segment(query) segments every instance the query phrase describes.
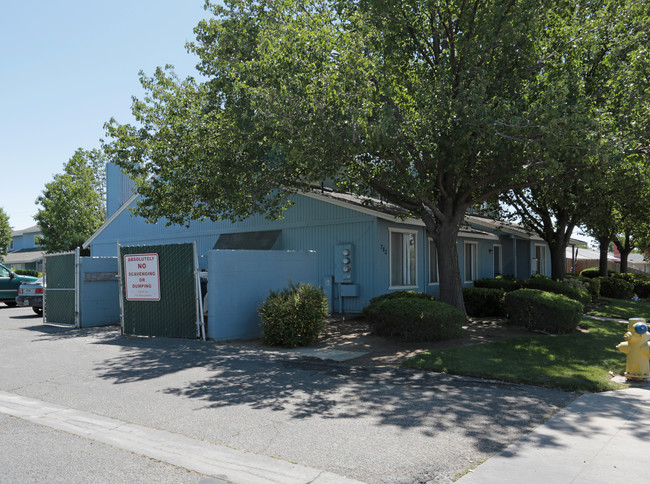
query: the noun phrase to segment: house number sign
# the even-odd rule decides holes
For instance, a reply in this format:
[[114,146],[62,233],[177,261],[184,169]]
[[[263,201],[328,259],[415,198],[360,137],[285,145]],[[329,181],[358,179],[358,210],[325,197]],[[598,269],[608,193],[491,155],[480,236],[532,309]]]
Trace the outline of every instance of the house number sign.
[[158,254],[154,253],[149,254],[130,254],[124,255],[124,269],[126,289],[126,300],[133,301],[160,301],[160,286],[159,263]]

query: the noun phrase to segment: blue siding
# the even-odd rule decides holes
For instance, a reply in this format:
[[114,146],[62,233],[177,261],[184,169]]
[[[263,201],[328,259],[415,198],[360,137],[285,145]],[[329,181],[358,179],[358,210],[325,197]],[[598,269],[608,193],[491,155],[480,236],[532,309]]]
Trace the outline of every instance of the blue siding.
[[[200,269],[208,269],[207,254],[214,246],[220,234],[265,230],[282,230],[282,234],[274,250],[313,250],[317,252],[319,281],[323,281],[328,276],[334,276],[336,267],[334,248],[337,244],[351,244],[353,248],[353,281],[360,285],[359,296],[345,298],[345,312],[359,312],[375,294],[369,281],[373,281],[376,262],[373,250],[376,231],[376,218],[351,209],[299,195],[294,195],[296,204],[286,211],[282,220],[270,220],[258,215],[252,216],[243,221],[233,223],[226,221],[194,221],[187,227],[176,225],[166,226],[164,221],[154,224],[146,224],[143,218],[132,216],[129,211],[123,211],[91,244],[92,256],[115,256],[117,252],[117,240],[122,245],[134,245],[191,242],[196,239]],[[336,285],[334,307],[338,312],[338,285]]]
[[531,246],[530,241],[517,238],[516,241],[516,250],[517,266],[516,277],[523,279],[530,277],[531,273],[531,261],[532,257],[531,252]]
[[[338,282],[331,286],[333,309],[338,312],[341,308],[339,300],[341,259],[337,251],[343,243],[352,249],[352,279],[359,291],[346,285],[348,295],[343,299],[345,312],[360,312],[372,297],[403,288],[390,286],[390,230],[411,231],[416,234],[417,253],[416,284],[408,288],[439,296],[439,283],[429,284],[429,263],[428,240],[424,226],[417,224],[412,225],[398,220],[390,221],[332,200],[324,200],[302,195],[293,195],[294,205],[286,211],[282,220],[269,220],[257,214],[239,222],[217,221],[192,221],[188,227],[176,225],[166,226],[164,219],[156,224],[146,224],[142,218],[132,216],[129,211],[122,212],[91,244],[92,256],[115,256],[117,252],[117,240],[122,245],[132,245],[197,242],[200,269],[208,269],[207,253],[212,250],[220,235],[252,231],[282,230],[273,250],[312,250],[316,252],[318,280],[324,285],[325,280]],[[535,247],[528,239],[516,239],[508,234],[493,235],[461,232],[456,245],[463,286],[472,286],[472,282],[464,283],[464,241],[476,243],[477,267],[475,278],[491,278],[494,274],[492,249],[496,243],[502,246],[502,274],[525,278],[529,276]],[[121,188],[110,197],[124,196],[124,190],[130,190],[128,183],[116,176]],[[547,250],[547,266],[550,274],[550,257]],[[491,230],[480,227],[487,232]]]

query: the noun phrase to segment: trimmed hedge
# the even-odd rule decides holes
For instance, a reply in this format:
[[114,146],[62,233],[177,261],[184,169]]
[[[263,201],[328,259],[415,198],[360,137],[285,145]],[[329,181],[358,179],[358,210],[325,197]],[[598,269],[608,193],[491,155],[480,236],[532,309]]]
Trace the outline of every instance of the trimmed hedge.
[[500,289],[504,291],[509,292],[514,291],[523,287],[520,279],[506,277],[500,276],[495,277],[497,278],[488,278],[478,279],[474,281],[474,287],[477,288]]
[[579,302],[571,299],[566,296],[536,289],[523,289],[506,294],[506,308],[510,317],[509,322],[514,325],[523,326],[529,329],[544,331],[556,334],[561,334],[575,331],[582,317],[584,306]]
[[640,298],[646,299],[650,297],[650,278],[647,274],[633,273],[619,273],[621,274],[616,274],[612,277],[620,278],[629,282],[633,283],[634,287],[633,292]]
[[478,317],[494,317],[506,315],[505,302],[505,296],[506,292],[502,289],[494,288],[474,287],[472,288],[463,288],[463,294],[466,312],[469,316]]
[[418,298],[426,300],[434,301],[436,300],[434,296],[423,292],[401,290],[393,292],[384,294],[371,299],[370,302],[371,305],[381,301],[390,299],[413,298]]
[[620,277],[601,277],[599,279],[601,284],[600,291],[600,296],[605,297],[619,299],[631,299],[634,294],[634,284]]
[[537,276],[523,281],[524,288],[529,289],[536,289],[566,296],[584,305],[589,303],[592,298],[590,294],[585,291],[559,281],[555,281],[549,278],[541,276]]
[[393,292],[384,294],[370,299],[369,305],[365,307],[362,311],[365,316],[368,316],[368,312],[370,308],[378,303],[386,300],[399,299],[419,299],[431,301],[435,301],[436,300],[434,296],[423,292],[401,290]]
[[400,339],[404,341],[436,341],[454,338],[462,334],[462,325],[466,320],[465,316],[462,311],[450,305],[417,297],[407,297],[403,298],[389,298],[374,303],[363,310],[376,334],[386,337]]
[[328,315],[328,301],[323,290],[310,284],[299,284],[288,287],[278,292],[272,291],[258,309],[258,313],[261,319],[262,339],[265,344],[285,346],[291,348],[314,343],[325,328],[325,319]]
[[[599,267],[593,267],[585,269],[584,270],[580,272],[580,276],[592,278],[595,278],[600,277],[600,271]],[[612,276],[613,275],[617,272],[610,269],[608,269],[608,276]]]
[[35,270],[23,269],[12,269],[12,270],[15,274],[36,277],[40,277],[39,272]]

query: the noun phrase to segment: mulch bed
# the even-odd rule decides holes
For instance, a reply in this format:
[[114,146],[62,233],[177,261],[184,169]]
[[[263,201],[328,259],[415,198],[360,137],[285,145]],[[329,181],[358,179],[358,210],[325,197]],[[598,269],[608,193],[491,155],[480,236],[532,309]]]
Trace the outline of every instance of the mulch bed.
[[344,364],[374,366],[398,366],[402,361],[419,353],[425,351],[456,346],[461,346],[536,334],[524,328],[508,325],[506,320],[502,318],[470,318],[463,327],[464,331],[462,337],[440,342],[405,342],[374,335],[368,322],[361,318],[333,317],[328,320],[327,329],[314,347],[353,351],[367,352],[367,355],[346,362]]

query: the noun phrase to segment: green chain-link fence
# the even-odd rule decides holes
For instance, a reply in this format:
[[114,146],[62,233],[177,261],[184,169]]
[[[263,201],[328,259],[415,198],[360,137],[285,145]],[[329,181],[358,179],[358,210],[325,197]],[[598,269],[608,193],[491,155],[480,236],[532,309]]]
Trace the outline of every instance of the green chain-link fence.
[[76,286],[76,257],[74,251],[73,253],[51,254],[45,256],[46,285],[45,298],[45,321],[59,323],[75,324],[76,308],[75,288]]
[[[121,293],[124,335],[160,336],[184,338],[197,338],[197,295],[194,248],[193,244],[171,244],[167,245],[120,247],[119,258],[121,281]],[[141,258],[128,256],[138,254],[146,255]]]

